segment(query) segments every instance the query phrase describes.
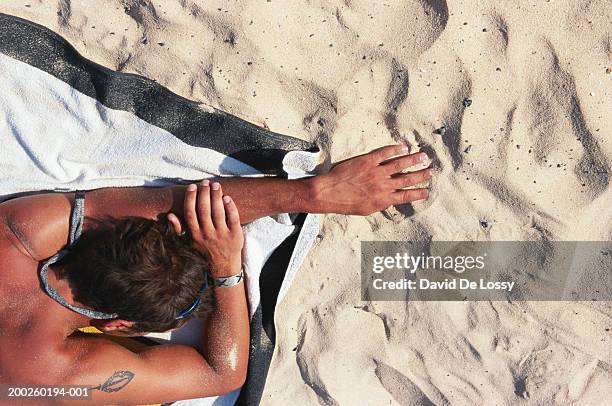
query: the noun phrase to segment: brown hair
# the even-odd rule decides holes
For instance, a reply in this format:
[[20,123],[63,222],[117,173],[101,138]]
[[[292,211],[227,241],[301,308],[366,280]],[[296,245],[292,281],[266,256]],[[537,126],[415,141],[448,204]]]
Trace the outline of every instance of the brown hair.
[[[85,232],[69,250],[68,254],[59,262],[60,276],[69,282],[75,300],[95,310],[107,313],[116,313],[120,319],[128,320],[135,323],[132,330],[136,332],[161,332],[181,326],[189,317],[179,320],[175,320],[179,313],[193,304],[200,292],[210,265],[209,261],[192,247],[189,237],[177,235],[172,226],[165,217],[157,221],[143,218],[131,217],[118,220],[96,221],[93,229]],[[202,302],[194,314],[201,315],[210,309],[212,301],[210,289],[206,289],[202,296]]]

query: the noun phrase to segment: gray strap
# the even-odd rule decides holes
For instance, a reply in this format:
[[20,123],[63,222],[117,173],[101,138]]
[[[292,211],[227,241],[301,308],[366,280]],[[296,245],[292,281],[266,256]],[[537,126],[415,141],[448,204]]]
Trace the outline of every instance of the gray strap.
[[70,224],[69,245],[71,245],[75,243],[81,235],[83,226],[84,216],[85,194],[81,191],[76,191],[75,194],[74,205],[72,211]]
[[[69,303],[53,288],[49,285],[48,278],[48,271],[49,267],[57,262],[67,254],[68,249],[64,249],[45,261],[41,267],[39,273],[42,284],[47,294],[58,303],[71,310],[93,319],[111,319],[119,317],[116,313],[110,314],[75,306]],[[73,245],[81,235],[84,218],[84,211],[85,197],[83,192],[77,191],[75,194],[75,201],[71,217],[69,237],[69,246]]]

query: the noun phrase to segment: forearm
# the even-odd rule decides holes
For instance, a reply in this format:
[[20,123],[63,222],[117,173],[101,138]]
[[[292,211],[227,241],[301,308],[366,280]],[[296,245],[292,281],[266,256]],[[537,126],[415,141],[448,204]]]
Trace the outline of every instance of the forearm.
[[276,178],[220,178],[215,180],[221,183],[225,195],[230,195],[237,205],[242,223],[245,224],[262,217],[283,213],[290,213],[305,212],[312,213],[319,212],[319,206],[313,192],[313,178],[307,178],[292,180]]
[[243,376],[236,376],[244,373],[247,369],[250,333],[249,332],[249,324],[248,311],[244,286],[244,281],[238,285],[231,287],[214,288],[215,302],[215,310],[208,316],[205,328],[203,340],[204,356],[211,367],[218,375],[226,377],[231,376],[239,380],[243,380]]
[[[223,194],[231,196],[237,205],[242,223],[245,224],[262,217],[287,212],[320,212],[313,191],[313,178],[308,178],[293,180],[274,178],[218,178],[214,180],[222,184]],[[88,192],[95,202],[95,211],[100,215],[107,213],[116,217],[133,216],[155,218],[162,213],[172,212],[181,215],[186,186],[181,185],[158,188],[120,188],[102,189]]]

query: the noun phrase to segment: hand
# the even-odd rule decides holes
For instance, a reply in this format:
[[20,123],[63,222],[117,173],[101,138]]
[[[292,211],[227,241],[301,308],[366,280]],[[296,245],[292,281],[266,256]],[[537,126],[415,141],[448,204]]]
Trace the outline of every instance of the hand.
[[423,152],[407,155],[408,149],[405,145],[391,145],[373,151],[367,154],[355,157],[342,162],[333,167],[329,173],[312,178],[314,195],[321,207],[320,212],[330,212],[343,214],[366,215],[383,210],[392,205],[402,204],[427,198],[429,194],[426,188],[405,189],[430,179],[432,169],[428,168],[413,172],[401,173],[405,169],[411,167],[428,159],[427,155]]
[[[190,184],[185,191],[184,210],[184,218],[193,243],[193,247],[200,253],[209,257],[212,263],[211,276],[216,277],[232,276],[241,270],[241,253],[244,241],[238,210],[233,200],[228,196],[223,196],[221,185],[215,181],[211,184],[208,180],[204,180],[198,185]],[[174,225],[175,229],[180,229],[180,224],[177,228],[178,220],[174,214],[169,214],[168,219]]]

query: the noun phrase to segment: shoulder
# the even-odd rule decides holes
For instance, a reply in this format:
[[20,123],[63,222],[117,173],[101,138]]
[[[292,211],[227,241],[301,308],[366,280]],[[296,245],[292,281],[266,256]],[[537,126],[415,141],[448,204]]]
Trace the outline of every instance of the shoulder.
[[17,253],[33,260],[33,257],[31,247],[28,247],[27,240],[21,232],[20,228],[16,226],[14,218],[8,217],[4,218],[0,216],[0,257],[5,257],[13,253]]
[[[12,345],[13,351],[6,357],[2,357],[2,364],[0,370],[5,371],[2,375],[3,380],[9,383],[40,385],[59,385],[82,384],[90,381],[95,383],[97,376],[96,367],[105,356],[110,353],[115,356],[111,358],[116,362],[125,357],[131,357],[129,351],[123,352],[121,346],[106,339],[96,337],[92,334],[76,338],[68,338],[59,342],[53,343],[42,334]],[[10,341],[2,343],[11,346]]]
[[[34,285],[38,289],[36,270],[39,262],[32,258],[26,248],[21,242],[18,237],[7,228],[6,225],[0,222],[0,297],[5,299],[0,301],[0,326],[4,325],[2,311],[11,307],[22,294],[27,293],[26,297],[31,298],[30,294]],[[23,300],[23,296],[18,300]]]
[[[38,289],[36,270],[39,262],[32,257],[17,235],[10,230],[5,223],[0,220],[0,296],[6,300],[0,301],[0,312],[12,303],[11,298],[16,298],[24,292],[31,293],[33,283]],[[2,315],[0,314],[0,325],[3,325]]]
[[3,345],[8,347],[9,352],[3,354],[2,361],[0,368],[3,371],[2,376],[3,383],[8,383],[24,385],[54,385],[63,383],[71,375],[70,370],[75,358],[69,354],[57,348],[36,345],[35,340],[26,339],[19,342],[19,343],[3,340]]
[[47,193],[20,197],[0,203],[0,232],[6,237],[5,241],[10,243],[14,247],[18,248],[19,252],[35,260],[40,261],[53,255],[67,244],[69,232],[69,219],[73,200],[70,195],[59,193]]

